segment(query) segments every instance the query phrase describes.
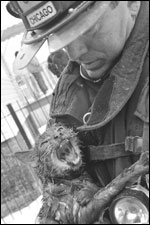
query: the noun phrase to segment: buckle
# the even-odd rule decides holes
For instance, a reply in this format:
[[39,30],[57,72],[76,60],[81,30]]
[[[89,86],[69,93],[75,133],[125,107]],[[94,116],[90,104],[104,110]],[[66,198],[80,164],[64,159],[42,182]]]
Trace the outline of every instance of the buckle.
[[137,154],[141,153],[142,151],[143,142],[143,138],[138,136],[133,137],[131,136],[127,136],[125,140],[125,151],[129,151],[134,153]]

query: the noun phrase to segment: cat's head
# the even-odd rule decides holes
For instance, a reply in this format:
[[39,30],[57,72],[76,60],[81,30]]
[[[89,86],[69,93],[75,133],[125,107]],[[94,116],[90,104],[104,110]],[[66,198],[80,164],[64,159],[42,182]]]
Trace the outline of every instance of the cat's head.
[[36,167],[37,171],[40,176],[52,176],[50,177],[64,176],[70,172],[75,171],[76,171],[80,168],[82,164],[82,160],[81,151],[79,145],[79,141],[76,133],[71,129],[66,127],[59,123],[54,123],[47,127],[47,128],[45,132],[41,135],[39,137],[36,142],[34,147],[33,150],[22,152],[16,152],[15,155],[18,159],[27,164],[31,165],[32,167]]

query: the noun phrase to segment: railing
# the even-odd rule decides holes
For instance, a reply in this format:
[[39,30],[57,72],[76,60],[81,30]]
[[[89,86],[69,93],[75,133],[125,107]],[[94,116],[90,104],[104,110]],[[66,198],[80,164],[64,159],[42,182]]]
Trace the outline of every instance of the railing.
[[2,223],[7,223],[5,220],[6,216],[11,215],[13,220],[13,213],[17,211],[22,213],[22,208],[27,206],[41,195],[41,191],[38,179],[34,171],[28,166],[24,165],[15,158],[14,153],[20,151],[26,151],[32,148],[36,139],[40,133],[44,131],[47,122],[49,118],[49,112],[51,97],[51,94],[43,95],[43,96],[30,104],[26,98],[26,105],[22,106],[20,102],[16,102],[15,104],[7,104],[7,111],[1,111],[1,120],[2,124],[1,131],[1,215]]
[[[27,206],[29,207],[31,202],[32,204],[41,194],[41,190],[40,186],[39,181],[33,169],[23,164],[16,159],[14,155],[15,152],[31,150],[39,134],[41,134],[45,129],[47,122],[49,119],[49,114],[51,98],[51,95],[58,79],[52,72],[48,71],[47,63],[46,62],[41,65],[43,69],[41,75],[44,83],[47,88],[46,93],[41,83],[39,83],[37,77],[27,74],[27,76],[22,75],[16,76],[14,81],[18,87],[21,93],[21,100],[14,103],[10,103],[2,108],[1,115],[1,224],[8,224],[8,216],[10,221],[15,220],[16,213],[23,214],[22,209]],[[21,221],[19,223],[23,223],[26,221]]]

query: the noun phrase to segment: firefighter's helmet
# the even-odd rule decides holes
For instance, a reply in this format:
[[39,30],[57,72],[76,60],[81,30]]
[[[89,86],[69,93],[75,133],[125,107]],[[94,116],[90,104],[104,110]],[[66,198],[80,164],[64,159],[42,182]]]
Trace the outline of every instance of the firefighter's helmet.
[[49,1],[10,1],[7,5],[7,9],[10,14],[18,18],[22,19],[26,31],[23,38],[22,43],[22,47],[16,59],[16,63],[18,68],[22,68],[26,66],[31,60],[46,40],[48,40],[49,48],[49,52],[54,52],[64,47],[83,34],[93,26],[96,22],[103,14],[108,6],[109,2],[105,1]]

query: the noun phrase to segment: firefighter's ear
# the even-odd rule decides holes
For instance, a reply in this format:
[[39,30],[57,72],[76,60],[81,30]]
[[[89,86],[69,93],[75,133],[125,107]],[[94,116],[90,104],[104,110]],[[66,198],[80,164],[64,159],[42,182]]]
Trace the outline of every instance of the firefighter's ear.
[[22,162],[29,165],[33,167],[36,167],[37,165],[38,160],[37,151],[33,150],[29,150],[31,151],[17,152],[15,153],[15,157]]

